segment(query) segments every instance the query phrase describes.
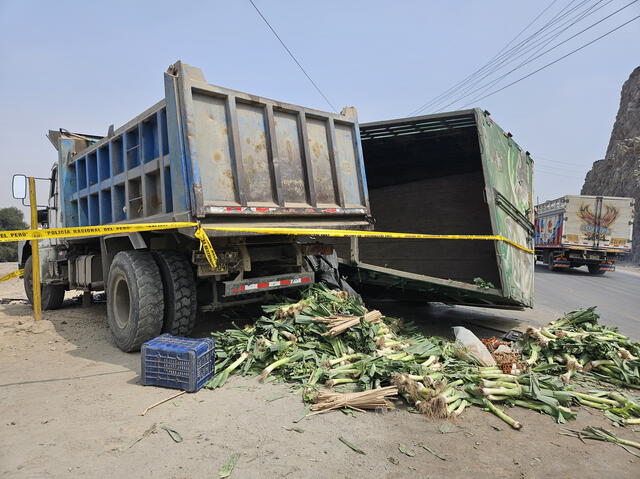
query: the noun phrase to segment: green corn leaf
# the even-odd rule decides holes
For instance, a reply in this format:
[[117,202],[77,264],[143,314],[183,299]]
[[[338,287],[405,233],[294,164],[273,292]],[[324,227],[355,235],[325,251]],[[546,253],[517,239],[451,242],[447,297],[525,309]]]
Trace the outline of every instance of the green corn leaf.
[[182,436],[176,431],[173,429],[165,425],[162,425],[161,428],[162,429],[166,431],[173,441],[177,443],[181,443],[183,440]]
[[235,467],[240,455],[239,453],[233,453],[229,458],[225,464],[221,467],[218,473],[219,478],[223,479],[229,477]]
[[337,438],[339,439],[338,440],[344,444],[355,452],[359,454],[364,455],[366,454],[363,450],[356,446],[352,443],[343,437],[341,436]]
[[427,451],[432,454],[439,459],[443,461],[447,461],[445,460],[447,459],[437,453],[432,449],[426,445],[422,444],[421,443],[421,447],[425,449]]
[[408,447],[404,444],[400,443],[398,447],[398,450],[405,455],[409,457],[414,457],[415,455],[415,451],[408,449]]

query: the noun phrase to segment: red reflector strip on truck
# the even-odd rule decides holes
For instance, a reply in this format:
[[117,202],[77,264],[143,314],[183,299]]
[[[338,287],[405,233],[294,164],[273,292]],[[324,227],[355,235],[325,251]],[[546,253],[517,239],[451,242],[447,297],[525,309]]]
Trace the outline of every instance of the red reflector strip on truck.
[[294,214],[304,213],[321,214],[335,214],[339,213],[344,214],[362,214],[366,213],[366,210],[362,208],[314,208],[268,207],[249,207],[237,206],[215,207],[206,207],[206,212],[211,214],[230,213],[271,213]]
[[232,294],[230,295],[255,292],[270,289],[275,289],[285,287],[299,286],[314,282],[310,274],[300,274],[293,277],[289,276],[288,278],[259,278],[252,282],[237,283],[229,282],[225,283],[227,287],[226,290],[226,295]]

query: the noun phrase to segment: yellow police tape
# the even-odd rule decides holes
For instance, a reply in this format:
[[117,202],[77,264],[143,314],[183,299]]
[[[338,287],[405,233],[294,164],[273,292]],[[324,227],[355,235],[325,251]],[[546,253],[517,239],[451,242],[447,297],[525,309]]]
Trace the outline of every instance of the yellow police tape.
[[445,235],[410,233],[384,232],[374,231],[346,230],[304,228],[282,228],[248,227],[220,227],[202,226],[202,229],[207,230],[234,232],[246,232],[266,234],[305,235],[340,237],[386,238],[409,239],[438,239],[461,240],[493,240],[503,242],[528,253],[534,254],[534,250],[526,247],[501,235]]
[[213,270],[217,270],[217,255],[214,250],[208,236],[201,226],[197,225],[196,230],[194,234],[195,237],[200,240],[200,250],[203,250],[206,258],[210,265]]
[[339,237],[418,239],[478,240],[491,240],[503,242],[530,254],[534,254],[534,250],[519,244],[501,235],[443,235],[429,234],[327,229],[307,228],[277,228],[255,227],[227,227],[203,226],[199,223],[191,222],[168,222],[160,223],[126,224],[64,228],[57,228],[33,230],[0,231],[0,242],[6,242],[22,240],[39,240],[53,238],[76,238],[90,236],[100,236],[112,234],[184,228],[196,228],[194,235],[200,242],[200,248],[213,269],[217,269],[217,257],[210,240],[205,230],[230,232],[289,235],[305,235]]
[[24,275],[24,271],[23,269],[19,269],[17,270],[12,272],[1,277],[0,278],[0,282],[6,281],[11,279],[20,277]]
[[73,238],[91,236],[99,236],[111,234],[170,229],[193,227],[197,227],[199,223],[189,222],[169,222],[167,223],[118,224],[112,225],[63,228],[33,229],[8,231],[0,231],[0,242],[6,242],[24,240],[36,240],[56,238]]

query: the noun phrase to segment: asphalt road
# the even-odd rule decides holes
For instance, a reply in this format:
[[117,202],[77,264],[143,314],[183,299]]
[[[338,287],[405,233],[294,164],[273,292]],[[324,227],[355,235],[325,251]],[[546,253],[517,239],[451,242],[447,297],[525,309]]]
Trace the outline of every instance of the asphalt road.
[[511,329],[521,329],[531,324],[543,326],[573,310],[595,305],[603,323],[619,327],[621,332],[636,340],[640,340],[640,272],[629,271],[619,269],[601,276],[592,276],[584,269],[573,269],[566,272],[549,272],[545,265],[537,264],[535,270],[535,289],[534,308],[521,311],[508,311],[479,308],[443,305],[436,303],[427,304],[399,302],[375,298],[365,298],[368,304],[379,309],[388,315],[400,317],[413,322],[427,334],[453,338],[451,326],[465,326],[480,337],[499,336]]
[[564,272],[549,272],[544,265],[537,264],[535,272],[535,310],[561,313],[577,309],[582,307],[595,305],[603,323],[619,327],[621,332],[635,339],[640,341],[640,273],[621,269],[598,276],[590,275],[584,268],[574,269]]

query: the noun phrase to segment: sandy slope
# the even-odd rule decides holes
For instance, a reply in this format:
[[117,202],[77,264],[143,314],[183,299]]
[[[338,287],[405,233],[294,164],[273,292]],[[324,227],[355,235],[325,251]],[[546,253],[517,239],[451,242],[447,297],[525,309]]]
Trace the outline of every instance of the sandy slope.
[[[174,393],[170,390],[139,385],[139,355],[121,353],[110,340],[104,305],[97,304],[85,309],[73,305],[45,314],[46,320],[36,324],[30,317],[30,308],[23,304],[1,304],[0,311],[0,476],[5,477],[156,477],[171,478],[216,477],[219,468],[233,452],[241,455],[232,477],[243,478],[293,477],[316,478],[403,477],[583,477],[637,477],[640,460],[611,444],[587,442],[559,435],[560,426],[547,417],[517,408],[511,414],[526,425],[522,432],[512,430],[492,415],[472,408],[446,434],[438,431],[442,423],[400,410],[383,414],[360,414],[355,418],[336,412],[293,423],[304,409],[300,397],[289,393],[285,385],[262,385],[252,378],[231,380],[223,389],[189,394],[158,407],[142,418],[139,414],[147,406]],[[582,410],[572,428],[581,428],[589,424],[610,427],[597,411]],[[130,444],[152,426],[169,425],[183,436],[184,442],[175,444],[164,430],[152,433],[130,448]],[[0,284],[0,298],[24,298],[20,279]],[[337,440],[341,435],[366,451],[366,455],[358,455]],[[401,442],[417,452],[410,458],[397,451]],[[446,458],[444,462],[418,446],[422,442]],[[619,434],[640,441],[640,433],[627,429]],[[10,271],[13,265],[0,264],[0,275]],[[199,329],[203,336],[214,323],[208,323]],[[287,431],[283,427],[299,426],[304,432]],[[389,457],[398,458],[399,465],[391,464]]]

